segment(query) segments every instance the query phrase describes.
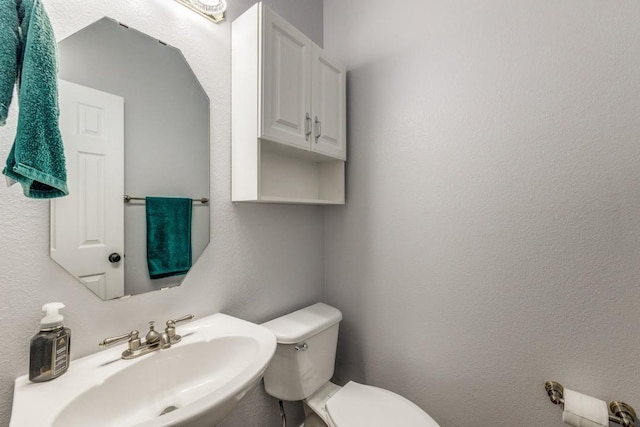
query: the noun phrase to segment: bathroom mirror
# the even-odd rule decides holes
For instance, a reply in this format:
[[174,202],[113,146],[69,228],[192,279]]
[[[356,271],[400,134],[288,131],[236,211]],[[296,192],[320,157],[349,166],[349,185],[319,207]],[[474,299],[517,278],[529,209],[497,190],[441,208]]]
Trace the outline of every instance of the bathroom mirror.
[[[167,277],[151,279],[147,262],[147,223],[145,196],[193,199],[191,226],[191,265],[195,263],[209,242],[209,99],[180,50],[110,18],[105,17],[59,42],[60,122],[67,159],[70,196],[51,201],[51,257],[102,299],[111,299],[180,285],[186,270]],[[162,249],[170,246],[152,239],[151,243]]]

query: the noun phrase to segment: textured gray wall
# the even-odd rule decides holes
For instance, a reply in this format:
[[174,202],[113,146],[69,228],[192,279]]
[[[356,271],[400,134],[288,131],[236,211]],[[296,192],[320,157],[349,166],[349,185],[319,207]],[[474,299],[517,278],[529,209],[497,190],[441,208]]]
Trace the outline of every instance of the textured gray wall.
[[[0,189],[0,314],[7,333],[0,351],[3,368],[0,373],[0,425],[7,425],[10,415],[14,378],[26,374],[28,365],[29,339],[38,329],[42,303],[61,300],[66,304],[65,319],[73,334],[72,359],[98,351],[97,342],[105,337],[144,327],[149,320],[162,321],[188,312],[200,316],[222,312],[259,323],[319,299],[323,281],[323,213],[320,207],[233,205],[230,198],[230,21],[216,26],[175,2],[155,0],[145,2],[85,0],[47,0],[46,5],[59,41],[104,16],[110,16],[181,49],[210,98],[211,120],[211,243],[182,285],[167,291],[149,293],[122,300],[102,302],[49,258],[49,203],[24,198],[17,187]],[[277,425],[279,418],[276,402],[264,394],[260,385],[223,425],[227,427]],[[289,0],[272,2],[277,11],[297,24],[318,42],[322,34],[322,0]],[[0,159],[6,159],[15,133],[17,109],[14,104],[7,126],[0,128]],[[300,405],[289,405],[294,423],[300,416]]]
[[638,382],[640,338],[640,142],[640,5],[637,1],[525,0],[400,0],[325,0],[325,48],[343,59],[349,70],[349,149],[347,206],[325,208],[325,300],[343,310],[337,377],[358,379],[394,390],[414,400],[444,426],[561,426],[561,412],[544,396],[543,381],[554,378],[570,388],[605,399],[621,399],[640,407]]

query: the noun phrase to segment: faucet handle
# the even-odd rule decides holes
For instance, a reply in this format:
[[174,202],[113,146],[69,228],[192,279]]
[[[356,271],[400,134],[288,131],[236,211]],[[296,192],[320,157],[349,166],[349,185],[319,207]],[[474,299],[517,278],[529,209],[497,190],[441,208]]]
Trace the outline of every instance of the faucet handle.
[[175,327],[176,324],[190,320],[196,317],[192,314],[188,314],[174,320],[170,320],[166,321],[167,327]]
[[127,340],[129,341],[129,346],[132,347],[132,344],[135,345],[135,341],[139,346],[139,331],[134,330],[124,335],[106,338],[99,343],[99,346],[108,346]]
[[176,334],[175,330],[176,324],[190,320],[194,318],[195,315],[189,314],[184,316],[183,316],[174,320],[168,320],[166,323],[166,327],[165,331],[169,344],[174,344],[180,342],[182,337]]

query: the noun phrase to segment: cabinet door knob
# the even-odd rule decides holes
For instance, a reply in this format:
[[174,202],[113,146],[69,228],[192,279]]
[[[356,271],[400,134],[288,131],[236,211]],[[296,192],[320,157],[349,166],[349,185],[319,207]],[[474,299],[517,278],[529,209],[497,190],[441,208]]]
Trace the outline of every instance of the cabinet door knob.
[[311,130],[311,117],[309,113],[306,113],[305,124],[305,140],[308,141],[310,136],[311,136],[312,131]]
[[322,133],[321,126],[321,121],[317,118],[319,117],[315,116],[315,123],[316,131],[315,140],[316,144],[318,143],[318,139],[321,137]]
[[117,253],[113,253],[109,255],[108,259],[110,263],[117,263],[121,261],[121,255]]

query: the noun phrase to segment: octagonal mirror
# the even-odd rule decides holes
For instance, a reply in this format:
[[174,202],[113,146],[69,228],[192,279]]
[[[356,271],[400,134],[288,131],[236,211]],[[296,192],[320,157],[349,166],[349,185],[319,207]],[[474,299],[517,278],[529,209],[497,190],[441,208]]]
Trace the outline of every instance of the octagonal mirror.
[[209,99],[180,50],[115,20],[105,17],[59,42],[60,69],[59,74],[60,124],[67,160],[70,196],[51,201],[51,257],[84,285],[102,299],[112,299],[179,285],[209,243]]

